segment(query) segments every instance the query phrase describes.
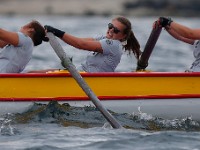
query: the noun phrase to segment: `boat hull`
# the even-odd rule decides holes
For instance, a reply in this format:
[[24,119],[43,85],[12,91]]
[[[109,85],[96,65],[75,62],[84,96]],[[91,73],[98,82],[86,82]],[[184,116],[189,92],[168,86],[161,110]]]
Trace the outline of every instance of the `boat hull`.
[[[152,73],[139,72],[135,73],[82,73],[81,75],[92,90],[97,96],[101,100],[105,99],[109,100],[114,99],[141,99],[148,98],[146,99],[161,98],[200,98],[200,73]],[[88,100],[88,97],[76,82],[69,73],[52,73],[48,74],[0,74],[0,82],[2,86],[0,86],[0,101],[27,101],[34,100],[32,101],[40,100],[44,101],[55,100],[61,101],[66,100]]]

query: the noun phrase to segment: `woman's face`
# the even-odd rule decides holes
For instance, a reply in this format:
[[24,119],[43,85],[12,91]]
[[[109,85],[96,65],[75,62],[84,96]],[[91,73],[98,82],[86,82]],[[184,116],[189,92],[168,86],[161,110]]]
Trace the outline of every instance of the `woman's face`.
[[120,40],[121,42],[126,36],[126,34],[124,34],[125,25],[120,22],[117,20],[112,20],[112,22],[108,24],[108,28],[106,36],[108,39]]

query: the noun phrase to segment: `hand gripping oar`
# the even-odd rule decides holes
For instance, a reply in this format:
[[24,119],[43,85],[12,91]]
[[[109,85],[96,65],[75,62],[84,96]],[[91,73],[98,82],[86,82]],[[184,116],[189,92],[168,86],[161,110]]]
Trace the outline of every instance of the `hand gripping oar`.
[[67,68],[69,72],[70,72],[72,76],[83,90],[86,94],[92,101],[94,104],[99,110],[111,125],[114,128],[122,128],[122,127],[117,121],[105,108],[100,102],[100,101],[87,84],[84,80],[80,74],[76,69],[76,68],[73,64],[68,56],[67,56],[62,47],[57,40],[53,34],[49,32],[47,35],[49,39],[50,44],[62,62],[62,65],[66,68]]
[[146,70],[145,69],[148,65],[148,61],[151,54],[154,48],[157,41],[162,30],[162,27],[161,27],[157,25],[155,25],[155,28],[153,28],[150,35],[148,40],[146,44],[143,52],[139,60],[138,61],[136,71],[142,70]]

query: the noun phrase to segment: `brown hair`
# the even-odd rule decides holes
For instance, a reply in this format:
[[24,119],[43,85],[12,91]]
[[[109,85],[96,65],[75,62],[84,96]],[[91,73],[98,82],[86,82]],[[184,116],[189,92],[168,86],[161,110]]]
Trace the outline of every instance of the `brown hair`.
[[124,24],[126,28],[124,30],[124,34],[126,34],[127,35],[124,40],[125,41],[127,41],[127,44],[125,45],[124,46],[125,51],[129,51],[129,55],[132,51],[133,53],[138,60],[139,58],[139,57],[141,54],[142,53],[140,49],[140,45],[134,34],[132,30],[132,26],[130,21],[126,18],[122,16],[117,16],[119,17],[114,18],[123,24],[123,26]]
[[35,21],[33,21],[30,23],[30,27],[34,29],[34,31],[31,35],[32,41],[33,39],[34,46],[40,45],[42,42],[43,41],[48,41],[48,38],[46,36],[45,30],[43,26],[37,21],[33,20]]

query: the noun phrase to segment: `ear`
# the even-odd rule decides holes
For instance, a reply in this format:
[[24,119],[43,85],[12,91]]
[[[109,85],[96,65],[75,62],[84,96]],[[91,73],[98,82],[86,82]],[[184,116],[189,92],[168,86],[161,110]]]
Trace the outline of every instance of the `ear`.
[[28,32],[34,32],[35,31],[34,28],[30,28],[32,27],[28,28]]

